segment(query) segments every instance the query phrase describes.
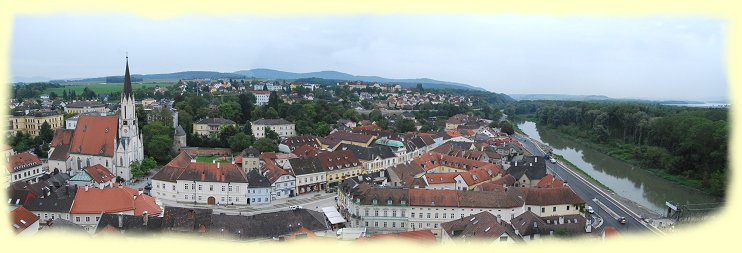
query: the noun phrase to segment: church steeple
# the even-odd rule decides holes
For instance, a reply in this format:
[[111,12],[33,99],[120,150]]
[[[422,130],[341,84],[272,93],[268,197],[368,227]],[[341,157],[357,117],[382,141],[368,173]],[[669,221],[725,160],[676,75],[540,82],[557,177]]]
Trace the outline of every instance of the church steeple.
[[122,98],[127,98],[132,97],[132,93],[131,80],[128,62],[128,56],[126,56],[126,67],[124,79],[124,85],[122,93]]

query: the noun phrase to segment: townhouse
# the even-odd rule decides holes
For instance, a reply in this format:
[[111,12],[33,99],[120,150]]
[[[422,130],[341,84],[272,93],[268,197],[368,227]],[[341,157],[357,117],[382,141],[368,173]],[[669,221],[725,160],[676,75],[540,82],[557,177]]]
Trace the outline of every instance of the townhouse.
[[193,123],[193,134],[196,134],[208,136],[218,134],[220,130],[227,126],[236,127],[236,123],[231,120],[220,118],[207,118],[202,119]]
[[8,157],[7,172],[5,177],[8,178],[8,182],[12,183],[22,181],[32,183],[38,182],[40,177],[46,173],[42,161],[34,154],[29,151],[19,153]]
[[102,103],[97,101],[75,101],[65,105],[64,109],[66,114],[79,114],[91,112],[108,112],[108,108]]
[[296,179],[296,194],[299,195],[311,192],[317,192],[326,189],[327,185],[327,181],[326,174],[318,157],[300,157],[298,158],[289,159],[289,165]]
[[338,151],[320,153],[316,156],[319,160],[326,173],[326,177],[328,187],[334,187],[347,178],[357,176],[365,173],[363,166],[359,160],[354,154],[354,153],[348,150],[336,150]]
[[251,169],[247,174],[248,185],[247,198],[247,203],[252,205],[259,204],[266,204],[270,203],[271,199],[271,188],[272,186],[268,178],[263,175],[256,169]]
[[64,127],[63,116],[62,114],[56,111],[52,110],[38,109],[40,110],[27,110],[14,112],[9,118],[9,133],[14,134],[19,131],[29,134],[34,137],[39,135],[41,128],[44,123],[48,123],[52,130],[59,129]]
[[105,188],[91,188],[86,186],[79,189],[76,194],[70,212],[70,221],[81,226],[90,233],[94,232],[102,214],[107,213],[119,214],[140,215],[147,213],[151,215],[159,215],[161,211],[161,207],[156,202],[154,198],[136,190],[131,188],[122,186]]

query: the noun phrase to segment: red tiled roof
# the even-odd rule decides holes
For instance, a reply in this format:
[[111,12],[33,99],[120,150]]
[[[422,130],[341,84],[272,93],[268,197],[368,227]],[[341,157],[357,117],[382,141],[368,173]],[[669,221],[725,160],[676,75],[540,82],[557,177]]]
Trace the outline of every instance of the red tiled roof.
[[99,164],[98,164],[91,166],[87,167],[84,169],[87,174],[95,181],[102,184],[103,183],[111,181],[115,179],[115,176],[107,169],[103,166]]
[[292,153],[300,157],[314,156],[318,154],[320,150],[316,147],[304,144],[298,147],[292,151]]
[[325,152],[317,155],[317,156],[325,171],[361,166],[361,163],[351,150],[343,150],[341,151]]
[[115,143],[117,137],[118,125],[118,116],[98,116],[80,115],[76,128],[74,132],[72,142],[70,146],[70,153],[100,156],[105,156],[112,157],[114,153]]
[[53,152],[50,154],[49,159],[59,161],[66,161],[69,156],[69,152],[73,134],[75,130],[69,129],[56,129],[54,137],[50,145],[50,147],[54,148]]
[[139,195],[138,191],[132,188],[121,186],[123,187],[99,188],[88,188],[80,187],[77,192],[70,213],[73,214],[89,214],[112,213],[130,211],[134,211],[134,215],[140,215],[145,211],[152,215],[159,214],[161,210],[152,197],[147,195]]
[[11,173],[21,171],[33,167],[42,165],[41,160],[34,154],[29,151],[20,153],[9,157],[9,165],[7,168],[8,172]]
[[432,173],[424,175],[427,181],[427,184],[440,184],[453,183],[457,182],[453,179],[461,173],[457,173],[453,172],[455,173]]
[[33,213],[22,206],[21,206],[11,211],[12,222],[15,233],[20,233],[33,224],[38,221],[38,216]]

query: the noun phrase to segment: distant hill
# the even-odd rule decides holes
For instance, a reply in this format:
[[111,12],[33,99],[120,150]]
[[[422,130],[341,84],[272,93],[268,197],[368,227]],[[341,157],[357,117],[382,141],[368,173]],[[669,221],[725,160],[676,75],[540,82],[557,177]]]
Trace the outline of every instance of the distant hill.
[[265,79],[276,79],[291,80],[317,78],[321,79],[334,80],[360,81],[367,82],[390,83],[397,83],[404,87],[415,87],[418,83],[423,84],[424,88],[441,89],[461,89],[487,91],[482,88],[460,83],[441,81],[427,78],[407,79],[392,79],[375,76],[357,76],[345,73],[334,71],[324,71],[304,73],[297,73],[281,71],[269,69],[253,69],[249,70],[240,70],[233,73],[251,77]]
[[[170,73],[162,74],[149,74],[141,75],[135,74],[131,75],[132,79],[140,80],[163,79],[172,79],[176,80],[183,79],[234,79],[246,78],[244,77],[246,76],[232,73],[226,73],[210,71],[185,71],[183,72]],[[94,78],[71,79],[67,80],[51,80],[50,82],[62,83],[67,82],[105,82],[108,77],[96,77]],[[116,76],[109,76],[112,77],[118,77]]]
[[600,95],[576,95],[554,94],[507,94],[511,97],[516,100],[550,100],[573,101],[582,101],[603,100],[611,100],[612,98],[606,96]]

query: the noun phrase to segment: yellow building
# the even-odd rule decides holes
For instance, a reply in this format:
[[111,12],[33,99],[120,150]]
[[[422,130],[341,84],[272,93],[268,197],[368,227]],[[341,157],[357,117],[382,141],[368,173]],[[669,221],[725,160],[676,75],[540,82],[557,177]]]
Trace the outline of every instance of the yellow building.
[[333,186],[337,185],[347,178],[357,176],[363,174],[363,165],[354,154],[354,153],[349,150],[345,150],[341,151],[326,152],[316,155],[326,173],[327,182],[329,186]]
[[64,122],[63,115],[57,111],[49,110],[32,110],[34,111],[15,112],[10,118],[10,131],[13,135],[18,131],[20,131],[31,134],[33,136],[38,136],[42,125],[45,121],[48,123],[52,130],[64,128]]
[[236,123],[231,120],[220,118],[205,118],[193,123],[193,133],[208,136],[212,134],[218,134],[220,130],[227,126],[231,126],[236,127]]
[[97,101],[78,101],[67,104],[65,107],[65,112],[69,114],[80,114],[88,112],[107,112],[108,110],[104,104]]

